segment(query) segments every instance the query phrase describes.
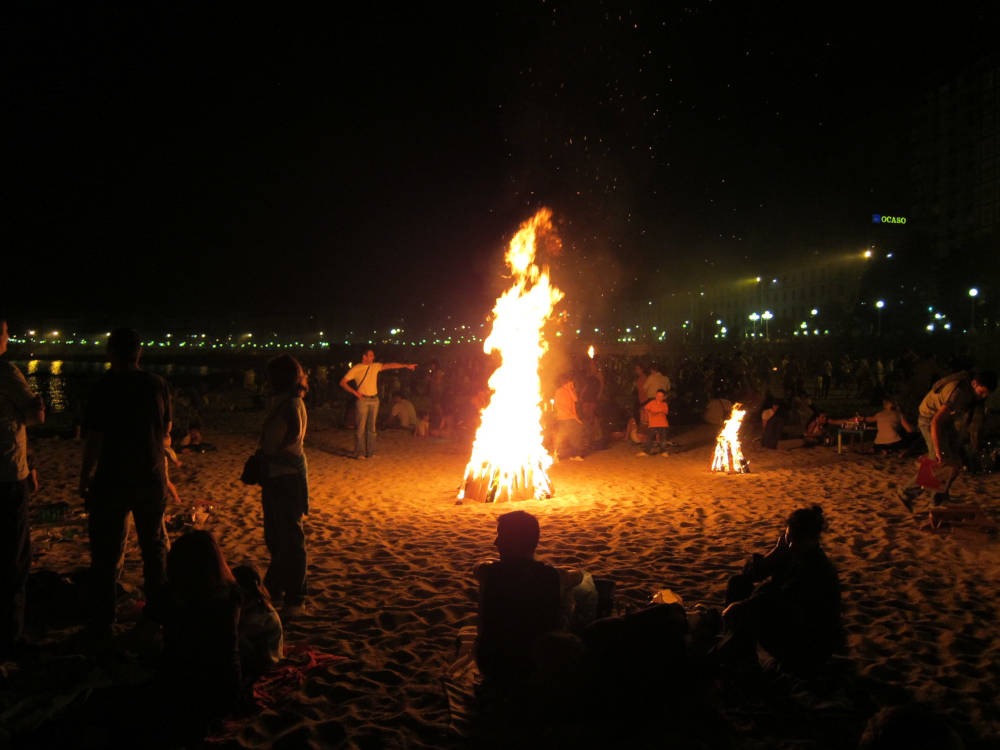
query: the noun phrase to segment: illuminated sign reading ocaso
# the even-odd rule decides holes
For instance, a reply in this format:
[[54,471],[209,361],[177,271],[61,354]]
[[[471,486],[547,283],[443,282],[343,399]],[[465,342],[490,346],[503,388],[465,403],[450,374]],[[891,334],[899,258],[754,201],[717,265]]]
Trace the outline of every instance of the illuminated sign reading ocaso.
[[889,216],[876,214],[872,216],[872,223],[879,224],[907,224],[907,218],[903,217]]

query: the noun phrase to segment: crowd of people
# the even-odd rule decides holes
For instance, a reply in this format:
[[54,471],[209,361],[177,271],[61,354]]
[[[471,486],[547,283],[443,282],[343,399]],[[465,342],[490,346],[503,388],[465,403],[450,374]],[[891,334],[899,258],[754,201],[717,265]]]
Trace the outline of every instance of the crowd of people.
[[[750,413],[743,434],[759,437],[764,448],[776,448],[784,439],[798,439],[808,446],[832,444],[838,430],[857,420],[878,428],[873,442],[876,452],[904,452],[919,444],[918,409],[931,384],[949,373],[971,370],[971,361],[958,357],[946,362],[907,350],[894,357],[868,357],[780,354],[776,349],[733,349],[729,354],[681,355],[656,359],[624,355],[560,357],[547,366],[542,392],[548,447],[558,460],[579,460],[623,436],[637,447],[637,455],[670,455],[670,429],[703,421],[721,426],[737,401]],[[500,361],[477,353],[418,366],[390,363],[375,384],[364,383],[366,401],[359,401],[349,387],[353,376],[368,371],[369,364],[316,365],[311,373],[311,389],[306,399],[310,408],[332,409],[340,426],[355,429],[364,425],[364,441],[375,441],[370,422],[379,430],[402,428],[420,437],[471,438],[489,396],[488,377]],[[977,413],[966,428],[965,447],[974,451],[999,429]],[[337,388],[331,373],[348,371]],[[367,454],[361,439],[355,454]],[[359,403],[369,403],[369,409],[358,411]],[[390,407],[371,410],[373,402]]]
[[[98,654],[112,644],[118,583],[130,520],[135,529],[143,564],[145,606],[140,627],[162,632],[163,651],[156,677],[143,688],[155,694],[156,715],[141,720],[171,724],[170,733],[195,736],[248,699],[253,681],[282,658],[282,624],[307,611],[307,554],[304,518],[309,512],[308,466],[304,447],[311,397],[309,376],[290,354],[271,359],[265,371],[271,402],[261,428],[255,483],[261,485],[265,545],[271,558],[262,578],[251,563],[231,569],[212,533],[196,529],[170,542],[163,517],[172,486],[169,475],[174,414],[170,390],[163,378],[140,368],[141,340],[132,329],[117,329],[108,337],[109,368],[92,392],[83,417],[83,454],[78,488],[87,510],[90,556],[84,648]],[[785,669],[800,673],[818,669],[842,646],[838,575],[821,549],[822,511],[814,506],[793,512],[771,553],[754,556],[728,586],[725,609],[715,617],[705,612],[693,626],[679,604],[662,604],[620,617],[607,617],[606,594],[587,573],[557,569],[533,559],[540,533],[537,520],[520,510],[499,517],[496,545],[501,559],[476,568],[480,590],[477,660],[484,677],[502,690],[558,686],[552,695],[579,695],[579,685],[589,684],[609,702],[641,698],[628,690],[664,673],[691,674],[692,664],[751,664],[762,647]],[[772,387],[772,373],[782,374],[784,397],[757,399],[765,446],[782,434],[790,412],[804,405],[811,409],[801,434],[809,444],[828,442],[831,426],[845,422],[813,407],[803,374],[811,369],[786,358],[779,367],[755,354],[678,362],[672,379],[665,365],[622,358],[584,359],[556,378],[549,414],[553,449],[559,460],[581,460],[617,433],[641,435],[642,455],[669,454],[668,420],[698,413],[709,422],[726,418],[730,399],[748,400]],[[353,396],[354,459],[374,458],[378,424],[390,424],[420,435],[445,436],[473,428],[488,396],[489,359],[429,365],[378,362],[371,348],[339,379],[339,388]],[[17,658],[23,648],[25,594],[30,558],[29,499],[32,482],[26,427],[45,420],[45,406],[15,366],[0,359],[0,658]],[[876,449],[897,451],[915,429],[904,408],[910,381],[902,376],[909,361],[910,379],[932,373],[905,358],[888,364],[826,360],[815,366],[814,397],[828,398],[831,387],[852,390],[861,398],[880,399],[883,409],[862,420],[877,426]],[[959,434],[982,433],[981,403],[997,388],[996,373],[958,371],[934,382],[918,404],[916,425],[932,460],[959,466]],[[909,508],[923,487],[917,477],[899,495]],[[933,502],[946,502],[958,467]],[[192,419],[183,438],[200,440],[200,426]],[[7,347],[7,320],[0,320],[0,355]],[[380,423],[380,405],[386,400],[393,405]],[[657,654],[652,666],[639,655]]]
[[[289,355],[272,360],[267,367],[274,398],[259,441],[266,466],[261,480],[265,541],[272,558],[263,582],[252,563],[231,569],[211,532],[195,529],[170,542],[163,518],[169,494],[168,467],[172,418],[170,392],[164,379],[140,368],[141,344],[135,330],[119,329],[110,334],[108,346],[111,367],[95,387],[85,410],[83,454],[79,485],[87,513],[90,561],[86,590],[86,624],[79,639],[82,649],[99,657],[112,649],[118,586],[130,521],[136,532],[143,563],[144,609],[137,631],[162,632],[162,653],[153,679],[135,688],[98,692],[84,707],[91,722],[108,712],[109,744],[128,747],[139,724],[165,741],[176,742],[204,735],[211,723],[248,702],[254,681],[282,658],[282,620],[302,613],[305,592],[306,554],[302,517],[308,510],[308,484],[303,443],[307,421],[302,396],[307,389],[303,368]],[[22,657],[27,646],[23,639],[26,585],[31,558],[28,504],[30,468],[27,462],[26,425],[44,421],[44,407],[15,366],[3,361],[0,376],[0,419],[3,439],[0,484],[0,532],[2,631],[2,659]],[[7,348],[7,323],[0,320],[0,355]],[[281,617],[271,603],[284,601]],[[132,708],[122,719],[122,705]]]

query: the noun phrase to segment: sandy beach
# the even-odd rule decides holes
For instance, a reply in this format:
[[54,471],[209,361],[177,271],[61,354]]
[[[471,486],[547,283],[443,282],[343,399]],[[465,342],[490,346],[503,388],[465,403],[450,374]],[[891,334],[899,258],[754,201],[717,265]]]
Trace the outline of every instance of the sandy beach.
[[[558,463],[552,470],[556,498],[515,504],[539,517],[543,534],[537,556],[551,563],[579,567],[616,581],[619,608],[641,606],[656,589],[671,588],[689,604],[721,605],[726,581],[751,551],[768,551],[792,509],[820,502],[830,522],[824,546],[841,573],[850,659],[877,705],[910,698],[935,704],[973,747],[985,747],[1000,734],[1000,634],[996,593],[1000,588],[1000,542],[980,535],[936,534],[919,528],[893,494],[914,466],[912,459],[884,458],[823,448],[768,451],[748,446],[752,474],[725,476],[709,472],[713,430],[703,425],[676,436],[683,449],[669,457],[636,457],[636,448],[620,441],[581,462]],[[337,658],[305,671],[302,683],[280,691],[261,713],[233,721],[212,743],[221,747],[459,748],[474,741],[454,733],[443,681],[455,660],[458,631],[475,623],[476,588],[470,572],[476,562],[494,554],[495,518],[513,505],[456,504],[455,496],[468,455],[467,442],[417,439],[393,430],[380,435],[379,454],[367,463],[348,459],[354,433],[330,427],[329,414],[313,413],[307,442],[312,499],[308,522],[310,612],[287,628],[287,643]],[[244,458],[253,450],[262,414],[229,414],[206,419],[205,437],[217,451],[183,454],[184,466],[172,472],[186,509],[197,502],[211,506],[203,525],[218,536],[231,565],[248,560],[267,567],[258,490],[237,481]],[[34,442],[42,487],[35,504],[66,502],[79,509],[75,491],[81,445],[52,437]],[[83,521],[34,525],[34,568],[66,573],[88,561]],[[796,743],[795,728],[762,730],[732,721],[736,747],[834,747],[814,740]],[[961,477],[954,490],[958,499],[980,503],[995,520],[999,514],[1000,476]],[[10,722],[25,720],[9,676],[2,702]],[[141,566],[132,541],[124,575],[125,584],[141,584]],[[42,632],[36,627],[28,635],[44,644],[65,636],[72,628]],[[55,687],[35,701],[56,700]],[[856,730],[848,721],[845,736]]]

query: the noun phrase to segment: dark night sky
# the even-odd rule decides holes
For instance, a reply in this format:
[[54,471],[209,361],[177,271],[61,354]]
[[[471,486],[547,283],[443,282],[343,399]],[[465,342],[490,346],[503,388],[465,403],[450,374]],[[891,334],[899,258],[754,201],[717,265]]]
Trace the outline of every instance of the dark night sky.
[[870,214],[909,211],[905,153],[913,105],[929,82],[960,69],[997,39],[996,3],[950,3],[945,15],[858,6],[747,2],[638,3],[536,2],[476,6],[362,4],[323,16],[274,9],[253,17],[237,6],[212,10],[179,3],[7,10],[5,110],[13,129],[5,162],[8,226],[2,287],[9,316],[102,318],[136,313],[168,319],[314,314],[327,325],[480,318],[489,308],[502,271],[502,246],[519,223],[542,204],[554,208],[566,249],[555,263],[556,282],[577,294],[632,295],[679,287],[721,268],[739,270],[811,249],[833,249],[866,239]]

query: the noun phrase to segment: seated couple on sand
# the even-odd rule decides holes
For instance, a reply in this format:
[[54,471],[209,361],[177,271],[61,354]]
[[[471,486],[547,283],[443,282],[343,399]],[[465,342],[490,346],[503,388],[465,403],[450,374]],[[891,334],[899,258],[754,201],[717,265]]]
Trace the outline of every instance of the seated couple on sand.
[[174,541],[167,556],[167,584],[148,617],[162,626],[162,648],[155,671],[144,681],[111,684],[88,692],[86,699],[65,708],[56,720],[44,724],[24,739],[26,747],[64,746],[72,728],[84,726],[89,728],[71,747],[170,747],[191,746],[217,727],[225,717],[252,705],[254,683],[281,660],[283,653],[283,631],[279,616],[271,605],[255,567],[245,564],[231,570],[214,536],[206,530],[194,530]]
[[692,620],[679,603],[657,604],[624,616],[593,620],[594,609],[567,619],[565,604],[567,591],[575,593],[584,577],[578,571],[563,571],[533,558],[540,534],[537,519],[521,510],[499,516],[496,543],[501,561],[481,564],[475,570],[480,589],[476,658],[485,683],[516,690],[526,686],[551,690],[566,686],[565,675],[577,675],[581,682],[572,688],[618,704],[651,699],[642,686],[656,685],[660,695],[683,693],[697,676],[695,665],[711,662],[719,665],[757,663],[759,645],[776,660],[780,669],[801,675],[819,668],[843,643],[840,616],[840,589],[837,573],[819,544],[825,522],[821,508],[815,506],[792,512],[775,547],[766,555],[754,554],[741,573],[730,580],[723,614],[711,616],[704,610]]

